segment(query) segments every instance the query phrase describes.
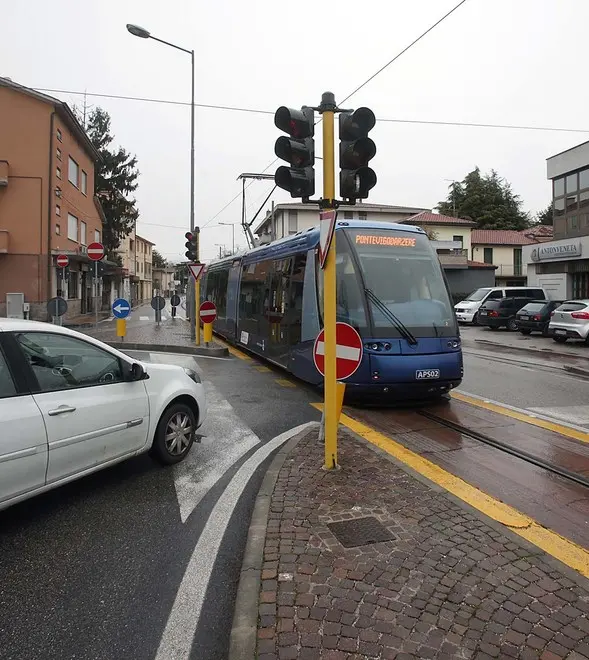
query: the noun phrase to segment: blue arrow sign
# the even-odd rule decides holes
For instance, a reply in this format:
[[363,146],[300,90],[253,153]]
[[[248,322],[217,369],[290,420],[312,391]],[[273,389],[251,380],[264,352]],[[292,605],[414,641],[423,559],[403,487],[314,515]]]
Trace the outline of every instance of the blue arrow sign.
[[112,305],[112,311],[115,318],[122,319],[126,318],[129,314],[131,310],[131,306],[129,302],[125,299],[116,299]]

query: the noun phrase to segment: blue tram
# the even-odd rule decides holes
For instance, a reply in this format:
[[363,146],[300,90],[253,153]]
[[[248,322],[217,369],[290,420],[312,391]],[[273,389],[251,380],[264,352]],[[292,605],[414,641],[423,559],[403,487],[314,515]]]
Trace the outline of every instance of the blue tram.
[[[356,328],[363,340],[364,352],[361,367],[346,381],[348,397],[368,401],[435,398],[458,386],[464,373],[459,331],[442,268],[425,232],[417,227],[389,223],[345,220],[337,222],[334,239],[336,243],[337,319]],[[312,354],[314,341],[322,326],[322,271],[318,265],[319,228],[313,228],[243,254],[213,262],[206,269],[201,287],[202,299],[213,300],[218,308],[214,331],[231,343],[243,346],[311,384],[320,385],[323,379],[315,368]]]

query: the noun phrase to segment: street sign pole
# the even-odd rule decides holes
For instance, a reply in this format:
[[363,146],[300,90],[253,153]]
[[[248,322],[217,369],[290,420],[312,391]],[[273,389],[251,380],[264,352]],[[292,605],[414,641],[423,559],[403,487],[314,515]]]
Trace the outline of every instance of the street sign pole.
[[[336,361],[336,241],[332,240],[324,270],[324,308],[323,313],[325,337],[324,412],[324,469],[337,469],[337,441],[338,425],[337,402]],[[336,106],[334,94],[327,92],[322,95],[320,110],[323,120],[323,210],[335,210],[334,119],[334,113]]]
[[98,282],[98,261],[95,261],[95,326],[97,329],[98,325],[98,289],[99,291]]
[[[195,282],[195,302],[194,307],[195,311],[194,315],[195,331],[195,343],[198,347],[201,343],[200,322],[200,277]],[[200,240],[198,240],[197,245],[196,259],[197,263],[200,263]],[[194,228],[196,229],[201,230],[198,228]]]

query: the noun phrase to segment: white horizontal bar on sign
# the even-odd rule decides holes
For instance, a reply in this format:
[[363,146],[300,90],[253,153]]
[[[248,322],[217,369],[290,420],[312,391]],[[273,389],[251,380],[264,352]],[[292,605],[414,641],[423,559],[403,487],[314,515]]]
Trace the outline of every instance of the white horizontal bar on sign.
[[200,313],[201,317],[206,317],[215,316],[217,312],[213,311],[201,311]]
[[[343,345],[336,345],[336,358],[357,361],[360,359],[360,350],[361,349]],[[318,342],[316,351],[317,355],[325,355],[325,349],[324,342]]]

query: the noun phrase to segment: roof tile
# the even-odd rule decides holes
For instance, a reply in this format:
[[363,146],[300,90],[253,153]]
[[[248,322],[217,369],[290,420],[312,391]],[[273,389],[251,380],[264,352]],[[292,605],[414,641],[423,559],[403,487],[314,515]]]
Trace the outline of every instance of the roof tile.
[[453,217],[424,211],[399,222],[403,224],[415,224],[419,225],[423,224],[446,225],[458,225],[471,227],[475,227],[475,222],[463,218]]
[[471,234],[471,245],[503,245],[507,246],[518,245],[526,245],[538,242],[533,238],[529,238],[519,231],[511,230],[496,230],[474,229]]

